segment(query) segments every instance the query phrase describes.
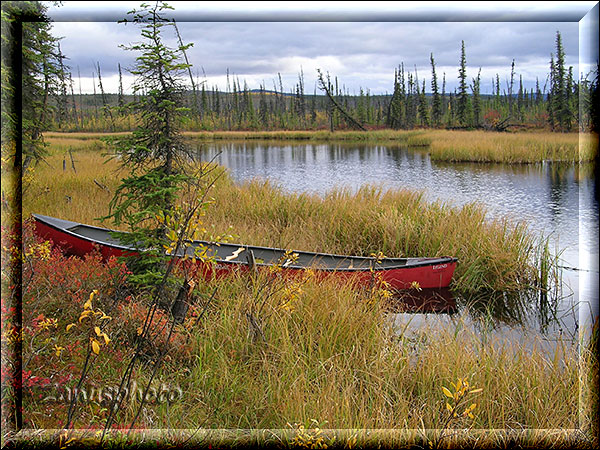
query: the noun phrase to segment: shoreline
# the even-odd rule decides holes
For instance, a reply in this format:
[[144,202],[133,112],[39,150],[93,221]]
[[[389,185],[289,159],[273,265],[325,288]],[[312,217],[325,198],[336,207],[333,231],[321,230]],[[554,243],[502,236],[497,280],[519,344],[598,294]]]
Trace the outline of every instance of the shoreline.
[[[257,141],[261,140],[280,141],[291,141],[335,143],[398,144],[421,149],[428,152],[434,161],[521,164],[549,162],[587,163],[596,160],[598,151],[598,135],[591,133],[555,133],[544,131],[522,131],[511,133],[474,130],[449,130],[423,129],[421,130],[396,130],[342,131],[331,132],[321,130],[311,131],[187,131],[182,133],[184,138],[208,141]],[[57,132],[47,132],[43,135],[50,141],[65,140],[96,140],[106,137],[127,135],[128,132],[107,133]]]

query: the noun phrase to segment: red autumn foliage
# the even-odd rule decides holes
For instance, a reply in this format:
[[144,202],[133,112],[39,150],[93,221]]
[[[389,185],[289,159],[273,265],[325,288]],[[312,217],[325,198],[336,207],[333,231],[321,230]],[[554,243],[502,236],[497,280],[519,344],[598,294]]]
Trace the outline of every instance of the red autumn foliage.
[[[71,390],[77,383],[89,351],[90,333],[93,329],[86,320],[78,321],[92,291],[97,291],[92,303],[94,311],[100,310],[112,319],[104,321],[102,330],[110,337],[110,342],[102,344],[100,353],[95,356],[96,365],[86,380],[90,384],[116,383],[139,341],[139,334],[148,313],[150,300],[131,293],[127,284],[128,268],[114,257],[104,263],[99,252],[90,254],[83,258],[69,257],[34,234],[32,221],[25,221],[23,228],[23,253],[9,246],[13,241],[10,235],[4,238],[5,254],[11,254],[15,262],[23,261],[22,286],[22,377],[24,416],[41,409],[50,414],[59,414],[53,421],[41,425],[46,428],[54,428],[58,419],[64,420],[64,403],[56,402],[48,404],[42,401],[49,394],[66,388]],[[168,339],[171,322],[169,313],[158,309],[150,325],[150,339],[143,343],[148,357],[167,351],[166,361],[179,364],[190,356],[190,346],[187,341],[188,333],[179,325]],[[15,311],[13,307],[6,307],[5,292],[3,288],[2,309],[3,317]],[[10,382],[11,372],[4,364],[2,370],[2,382]],[[11,337],[9,326],[3,327],[4,336]],[[76,324],[67,331],[66,326]],[[3,287],[9,284],[4,278]]]

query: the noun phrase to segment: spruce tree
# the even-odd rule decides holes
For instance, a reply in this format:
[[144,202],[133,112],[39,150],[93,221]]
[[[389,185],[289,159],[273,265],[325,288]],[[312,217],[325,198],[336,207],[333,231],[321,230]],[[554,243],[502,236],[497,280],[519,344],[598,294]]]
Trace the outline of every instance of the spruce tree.
[[130,173],[122,181],[109,205],[110,213],[105,219],[111,218],[116,226],[127,226],[129,233],[121,233],[117,236],[124,244],[144,251],[139,256],[127,258],[128,265],[133,274],[130,280],[141,286],[157,286],[162,282],[166,256],[163,249],[170,243],[162,218],[171,214],[178,192],[186,178],[183,161],[191,156],[183,141],[180,129],[183,116],[182,106],[185,87],[180,78],[189,66],[180,62],[182,53],[189,45],[170,48],[164,44],[162,35],[164,26],[173,25],[162,16],[164,11],[173,8],[159,1],[154,6],[142,5],[142,9],[131,11],[134,16],[133,22],[142,25],[143,42],[121,47],[140,53],[131,72],[136,78],[133,88],[134,92],[146,91],[131,108],[139,114],[140,120],[138,128],[130,135],[110,141],[112,148],[120,158],[121,164]]
[[413,127],[416,120],[416,103],[414,97],[414,83],[413,76],[411,72],[407,72],[406,77],[406,105],[405,124],[405,128],[409,129]]
[[513,90],[514,84],[515,66],[515,62],[514,58],[511,65],[510,82],[508,88],[508,99],[509,117],[512,117],[513,111]]
[[[15,335],[20,337],[23,329],[22,314],[22,295],[23,275],[20,252],[23,247],[21,228],[22,218],[23,171],[30,163],[40,161],[46,152],[42,134],[48,122],[48,97],[57,86],[58,61],[55,52],[57,40],[50,32],[51,26],[44,6],[39,2],[15,2],[3,1],[1,5],[1,57],[2,61],[1,80],[2,184],[3,188],[2,203],[3,217],[2,228],[10,233],[14,233],[14,240],[6,249],[3,235],[2,266],[2,309],[3,329],[14,329]],[[6,339],[2,337],[2,409],[6,414],[3,419],[3,438],[10,433],[16,434],[23,426],[23,404],[21,392],[21,385],[23,366],[22,357],[22,339]],[[4,196],[4,187],[10,189],[12,195]],[[13,362],[4,367],[7,360]]]
[[59,69],[58,74],[58,91],[56,94],[56,102],[58,106],[58,125],[60,129],[64,125],[67,119],[68,108],[67,91],[67,81],[66,67],[63,60],[66,58],[62,52],[60,46],[60,40],[57,43],[57,57]]
[[499,76],[500,75],[496,74],[495,94],[495,105],[496,109],[499,109],[501,105],[501,96],[500,83]]
[[356,109],[356,115],[359,122],[363,123],[366,121],[367,117],[367,111],[366,106],[365,95],[363,90],[361,86],[359,92],[359,96]]
[[200,118],[203,119],[205,114],[208,112],[209,106],[209,102],[208,97],[206,92],[205,83],[202,83],[201,91],[200,110]]
[[567,76],[565,66],[565,55],[562,43],[561,33],[557,31],[556,38],[556,61],[554,67],[554,78],[553,107],[555,114],[557,124],[561,131],[565,131],[570,129],[570,115],[568,102],[567,81]]
[[447,108],[448,108],[448,104],[446,100],[446,79],[445,72],[443,72],[442,85],[441,99],[442,107],[442,119],[444,114],[446,114]]
[[518,117],[519,121],[523,122],[523,117],[525,105],[524,106],[525,100],[525,95],[523,85],[522,75],[520,75],[519,80],[519,90],[517,96],[517,109]]
[[575,83],[573,75],[573,68],[571,65],[568,70],[567,80],[566,84],[565,101],[566,108],[564,122],[564,127],[565,131],[571,131],[573,126],[573,121],[577,122],[578,113],[577,102],[578,97],[577,92],[577,83]]
[[481,82],[481,67],[479,69],[477,77],[473,79],[473,83],[471,88],[473,96],[473,125],[478,128],[480,124],[481,108],[480,86]]
[[[419,99],[419,115],[422,125],[426,127],[429,126],[429,118],[428,107],[425,92],[425,80],[423,80],[422,90],[418,93]],[[418,91],[418,84],[417,89]]]
[[[33,162],[37,162],[47,153],[42,133],[48,128],[51,117],[50,99],[60,93],[64,84],[66,68],[62,61],[64,57],[57,49],[59,40],[51,34],[52,25],[47,15],[47,7],[37,1],[27,2],[6,1],[2,3],[2,65],[1,78],[2,112],[1,116],[2,142],[2,158],[14,157],[19,166],[25,169]],[[17,118],[20,114],[21,120],[21,130],[17,130]],[[14,67],[13,63],[21,61],[21,67]],[[17,52],[21,53],[18,58],[14,56]],[[17,48],[16,43],[22,44]],[[20,42],[17,36],[21,36]]]
[[551,54],[550,65],[550,72],[549,76],[550,80],[550,86],[547,101],[548,122],[552,131],[554,131],[557,127],[557,112],[556,108],[557,106],[557,102],[556,98],[558,97],[557,90],[557,81],[556,68],[554,60],[554,56],[555,55]]
[[118,63],[119,82],[118,91],[118,103],[119,111],[121,111],[121,113],[124,106],[124,94],[122,76],[122,72],[120,63]]
[[442,114],[442,103],[438,89],[437,75],[436,75],[434,58],[432,52],[430,55],[430,59],[432,70],[432,78],[431,83],[433,99],[432,100],[432,121],[435,126],[439,125],[441,120]]
[[388,126],[394,129],[398,129],[402,127],[404,123],[403,110],[403,97],[400,77],[398,68],[396,69],[394,75],[394,89],[390,103],[388,108],[387,123]]
[[259,100],[258,115],[261,127],[264,129],[268,129],[269,127],[268,118],[269,120],[268,114],[268,110],[265,90],[264,85],[261,84],[260,87]]
[[459,123],[464,126],[468,125],[468,101],[467,84],[466,80],[467,76],[466,71],[466,59],[464,39],[461,44],[461,54],[459,72],[459,88],[457,106],[457,112]]
[[599,87],[600,81],[600,64],[597,60],[597,64],[595,70],[595,76],[592,80],[589,85],[589,105],[587,110],[589,114],[590,120],[590,131],[593,131],[597,133],[600,131],[599,125],[598,109],[600,105]]

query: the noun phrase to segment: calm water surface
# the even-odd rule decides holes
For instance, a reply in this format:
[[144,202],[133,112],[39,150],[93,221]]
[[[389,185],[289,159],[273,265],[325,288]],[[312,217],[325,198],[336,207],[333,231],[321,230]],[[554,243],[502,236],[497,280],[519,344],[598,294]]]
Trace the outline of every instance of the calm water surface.
[[[400,146],[351,144],[295,144],[277,142],[219,143],[196,143],[199,159],[208,160],[212,158],[229,169],[233,178],[240,183],[255,178],[268,179],[288,191],[323,194],[335,188],[344,187],[354,190],[365,184],[375,184],[391,189],[422,190],[428,200],[445,202],[457,206],[477,201],[486,206],[490,218],[507,216],[514,220],[525,220],[532,232],[550,237],[553,247],[562,249],[561,259],[563,284],[559,293],[548,299],[507,297],[499,293],[496,299],[479,299],[475,306],[468,299],[457,298],[451,293],[434,293],[438,300],[430,307],[416,311],[410,308],[424,299],[408,299],[406,308],[401,307],[395,317],[398,327],[417,329],[426,324],[455,325],[457,316],[471,317],[473,327],[514,340],[526,340],[534,336],[550,344],[560,338],[576,339],[598,313],[598,205],[594,196],[595,179],[592,165],[582,165],[545,163],[529,165],[473,164],[443,163],[432,161],[426,152]],[[485,305],[492,306],[492,321],[473,320],[485,315]]]

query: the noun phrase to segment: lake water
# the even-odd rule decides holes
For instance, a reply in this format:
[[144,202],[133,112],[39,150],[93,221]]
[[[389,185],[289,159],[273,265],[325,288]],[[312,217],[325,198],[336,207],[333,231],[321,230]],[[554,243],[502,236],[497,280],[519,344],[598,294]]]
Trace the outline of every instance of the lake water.
[[[522,340],[533,336],[549,343],[566,338],[575,342],[598,312],[598,203],[594,197],[595,179],[593,167],[589,164],[583,165],[548,163],[521,165],[446,163],[432,161],[425,150],[393,145],[331,143],[315,144],[263,141],[257,142],[236,142],[196,143],[198,157],[205,161],[213,159],[229,169],[233,178],[239,182],[255,178],[269,179],[288,191],[322,194],[340,186],[355,190],[366,184],[378,184],[385,188],[422,190],[429,201],[439,200],[458,206],[473,202],[481,202],[489,212],[489,218],[507,216],[514,220],[526,220],[531,231],[550,238],[554,248],[560,248],[563,285],[558,293],[547,298],[511,298],[500,293],[494,298],[479,299],[473,306],[473,299],[464,299],[447,292],[433,294],[438,300],[433,307],[415,310],[412,306],[423,303],[423,299],[405,299],[406,308],[400,308],[395,317],[398,327],[416,329],[427,324],[453,326],[456,317],[471,317],[473,326],[479,330],[483,327],[502,338]],[[474,319],[481,316],[487,304],[492,320],[483,321]]]

